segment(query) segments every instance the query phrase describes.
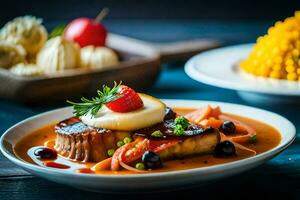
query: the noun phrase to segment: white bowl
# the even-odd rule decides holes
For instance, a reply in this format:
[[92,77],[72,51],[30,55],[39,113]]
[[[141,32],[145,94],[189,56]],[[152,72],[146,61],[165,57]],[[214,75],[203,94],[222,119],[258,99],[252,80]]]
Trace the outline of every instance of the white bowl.
[[43,167],[26,162],[15,155],[13,149],[18,141],[35,130],[49,124],[72,116],[72,108],[68,107],[46,112],[27,119],[15,125],[6,131],[2,136],[0,142],[1,150],[5,157],[24,169],[33,174],[49,180],[82,189],[100,192],[136,192],[155,191],[188,186],[196,184],[203,184],[223,178],[238,174],[255,167],[267,161],[282,151],[290,145],[295,138],[296,132],[294,125],[289,121],[283,117],[277,114],[252,107],[226,103],[205,101],[177,100],[163,100],[169,107],[184,107],[191,108],[200,107],[208,104],[221,106],[222,110],[226,112],[252,118],[271,125],[279,131],[282,137],[280,144],[274,148],[256,156],[233,162],[208,167],[168,172],[146,174],[124,175],[103,175],[83,174],[51,168]]
[[220,48],[204,52],[193,57],[186,63],[185,68],[186,73],[192,78],[197,81],[210,85],[223,88],[236,90],[243,99],[250,102],[266,104],[266,103],[270,104],[281,103],[285,102],[289,103],[293,102],[295,103],[300,102],[300,83],[296,81],[278,80],[269,78],[257,77],[243,72],[238,66],[239,62],[247,57],[253,46],[253,44],[241,44],[243,45],[238,45]]

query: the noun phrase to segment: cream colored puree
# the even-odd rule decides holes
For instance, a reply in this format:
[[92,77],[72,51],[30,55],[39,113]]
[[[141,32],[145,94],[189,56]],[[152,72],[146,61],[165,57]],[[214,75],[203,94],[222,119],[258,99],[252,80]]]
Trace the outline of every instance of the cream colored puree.
[[[249,153],[239,151],[237,156],[230,157],[226,158],[217,158],[212,155],[200,155],[182,159],[178,160],[164,161],[162,169],[152,170],[151,172],[167,171],[171,171],[187,169],[194,168],[204,167],[240,160],[244,158],[251,157]],[[279,144],[281,137],[279,133],[276,129],[271,126],[261,122],[243,117],[237,116],[233,116],[242,122],[246,123],[252,127],[257,131],[257,142],[254,144],[242,144],[247,147],[257,152],[257,154],[261,153],[273,148]],[[17,144],[14,149],[16,154],[21,158],[27,162],[34,163],[30,157],[28,156],[27,151],[32,147],[39,146],[43,146],[44,142],[55,139],[54,125],[52,124],[41,128],[35,131],[31,134],[27,136],[19,142]],[[116,172],[110,171],[106,171],[96,172],[102,174],[130,174],[135,173],[124,170]],[[179,114],[184,114],[192,111],[194,109],[173,108]],[[96,163],[82,163],[82,168],[88,168],[94,165]]]

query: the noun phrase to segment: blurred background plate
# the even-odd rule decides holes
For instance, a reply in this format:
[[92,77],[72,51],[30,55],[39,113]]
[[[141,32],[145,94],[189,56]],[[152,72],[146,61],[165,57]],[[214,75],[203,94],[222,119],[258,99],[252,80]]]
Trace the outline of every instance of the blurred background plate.
[[238,64],[241,60],[246,58],[254,44],[241,44],[243,45],[238,45],[226,47],[208,51],[193,57],[185,64],[185,72],[192,78],[197,81],[210,85],[223,88],[235,90],[237,91],[241,98],[251,103],[260,104],[296,103],[300,101],[300,86],[299,82],[272,79],[252,76],[245,73],[239,68]]

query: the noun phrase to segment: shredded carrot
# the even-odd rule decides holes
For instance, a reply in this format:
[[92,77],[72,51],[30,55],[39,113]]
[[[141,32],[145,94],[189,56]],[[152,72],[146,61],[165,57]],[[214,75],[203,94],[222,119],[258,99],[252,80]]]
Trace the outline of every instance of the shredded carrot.
[[208,118],[210,119],[205,119],[200,122],[199,124],[206,128],[207,127],[219,128],[223,123],[223,121],[215,118],[213,117]]
[[193,123],[197,124],[204,119],[210,118],[209,117],[213,110],[211,107],[212,106],[207,105],[209,106],[203,107],[185,115],[185,119],[186,118]]
[[108,158],[99,162],[96,164],[91,168],[93,171],[101,171],[110,169],[112,160],[111,156],[110,158]]
[[221,114],[220,116],[219,114],[219,119],[226,121],[230,121],[234,123],[237,128],[238,126],[239,130],[243,130],[242,129],[248,133],[244,135],[229,137],[234,141],[240,143],[242,143],[249,142],[249,141],[252,137],[256,135],[256,131],[251,127],[244,123],[232,117],[225,114]]
[[228,141],[232,142],[237,149],[243,150],[249,152],[254,155],[258,154],[255,152],[257,151],[255,151],[244,146],[234,141],[233,140],[232,138],[225,135],[224,133],[220,132],[221,140],[222,141]]
[[219,106],[214,107],[216,108],[212,108],[212,111],[210,115],[211,117],[218,118],[220,114],[222,114],[221,110]]

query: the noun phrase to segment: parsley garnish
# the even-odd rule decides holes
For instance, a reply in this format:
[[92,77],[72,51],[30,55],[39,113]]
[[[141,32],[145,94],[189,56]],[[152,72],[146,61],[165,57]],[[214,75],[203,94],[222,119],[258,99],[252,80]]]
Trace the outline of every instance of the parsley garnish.
[[175,124],[177,125],[181,125],[183,129],[187,130],[185,129],[187,129],[189,125],[189,121],[184,117],[182,116],[180,116],[175,119]]
[[161,131],[159,130],[155,131],[150,135],[153,137],[163,137],[163,135]]
[[255,143],[257,140],[257,136],[255,134],[253,137],[252,135],[249,139],[249,140],[251,143]]
[[183,126],[179,124],[175,126],[174,133],[176,136],[183,136],[184,135],[184,131],[185,131],[183,127],[181,127]]

